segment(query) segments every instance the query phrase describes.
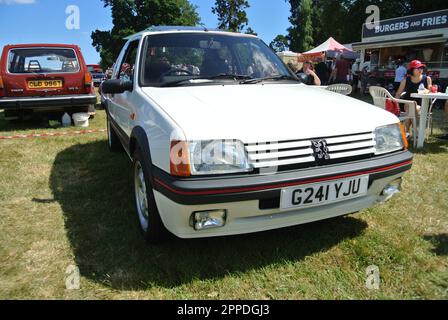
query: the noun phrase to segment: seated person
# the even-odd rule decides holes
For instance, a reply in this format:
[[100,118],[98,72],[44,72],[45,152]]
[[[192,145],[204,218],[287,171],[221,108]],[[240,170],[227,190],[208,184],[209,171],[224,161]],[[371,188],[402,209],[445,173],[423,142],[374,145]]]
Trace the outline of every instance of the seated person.
[[120,72],[120,78],[122,79],[129,80],[127,81],[132,80],[132,67],[131,65],[127,63],[123,63]]
[[311,61],[305,61],[303,65],[302,69],[298,71],[297,76],[301,79],[304,84],[309,85],[321,86],[321,81],[315,72]]
[[[407,77],[403,79],[396,93],[396,99],[402,99],[407,100],[416,101],[417,105],[417,114],[420,114],[421,99],[411,97],[411,94],[418,93],[420,87],[422,86],[426,89],[430,91],[432,87],[432,80],[430,77],[423,74],[426,67],[423,63],[417,60],[413,60],[409,65],[408,69],[408,73]],[[409,119],[405,124],[406,132],[409,132],[410,126],[414,124]],[[409,105],[405,105],[405,112],[408,112]],[[402,96],[403,93],[405,93],[403,97]]]

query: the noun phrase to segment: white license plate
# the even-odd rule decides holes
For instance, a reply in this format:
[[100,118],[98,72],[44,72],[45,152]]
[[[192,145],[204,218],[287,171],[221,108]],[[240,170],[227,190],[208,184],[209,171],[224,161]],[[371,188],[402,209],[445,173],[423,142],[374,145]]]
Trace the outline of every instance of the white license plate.
[[368,190],[369,176],[358,176],[341,180],[329,181],[322,183],[309,184],[298,187],[294,187],[282,189],[281,194],[281,209],[304,208],[325,205],[331,203],[355,198],[363,196],[367,194]]

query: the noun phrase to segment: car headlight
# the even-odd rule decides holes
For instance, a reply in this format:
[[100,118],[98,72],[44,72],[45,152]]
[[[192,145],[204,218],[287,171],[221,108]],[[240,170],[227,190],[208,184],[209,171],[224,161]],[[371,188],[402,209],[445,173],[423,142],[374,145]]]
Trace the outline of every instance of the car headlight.
[[402,125],[400,124],[395,124],[379,127],[375,131],[375,140],[376,144],[375,146],[376,150],[375,154],[380,155],[397,151],[407,148],[407,142]]
[[244,145],[241,141],[212,140],[214,141],[201,141],[189,142],[190,162],[192,175],[223,174],[248,172],[253,170],[249,164]]
[[185,142],[173,141],[171,148],[171,174],[179,176],[202,175],[214,175],[236,173],[243,173],[253,171],[253,167],[249,163],[244,145],[241,141],[229,140],[208,140],[206,141],[193,141]]

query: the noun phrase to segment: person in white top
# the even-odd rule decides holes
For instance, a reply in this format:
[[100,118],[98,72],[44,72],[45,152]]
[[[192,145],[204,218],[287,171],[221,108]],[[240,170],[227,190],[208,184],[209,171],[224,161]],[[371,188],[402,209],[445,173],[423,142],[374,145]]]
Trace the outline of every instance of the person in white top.
[[361,65],[360,72],[361,88],[361,92],[362,94],[366,94],[369,85],[370,79],[370,69],[371,65],[370,61],[366,61]]
[[335,57],[333,57],[331,62],[330,71],[329,84],[331,84],[335,83],[336,77],[336,72],[335,74],[337,58]]
[[371,62],[369,61],[365,61],[362,66],[361,72],[365,69],[369,74],[371,70]]
[[352,73],[353,83],[352,81],[353,87],[353,92],[356,93],[358,88],[361,70],[360,65],[360,59],[358,58],[352,66],[351,73]]
[[403,62],[400,60],[397,61],[397,66],[398,66],[395,72],[394,89],[395,93],[397,91],[400,86],[401,83],[406,76],[407,75],[407,71],[405,67],[403,66]]

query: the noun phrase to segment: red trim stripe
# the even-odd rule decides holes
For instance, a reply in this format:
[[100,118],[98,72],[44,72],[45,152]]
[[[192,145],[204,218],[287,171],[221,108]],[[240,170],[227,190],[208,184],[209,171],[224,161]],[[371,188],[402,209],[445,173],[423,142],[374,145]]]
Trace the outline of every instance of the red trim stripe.
[[72,131],[60,132],[48,133],[30,134],[22,135],[4,136],[0,136],[0,140],[24,139],[36,138],[57,137],[66,136],[83,135],[101,133],[106,132],[106,129],[93,129],[91,130]]
[[382,172],[413,164],[411,160],[405,162],[376,169],[364,171],[355,172],[347,174],[333,176],[329,177],[312,179],[304,180],[296,182],[292,182],[279,184],[254,187],[237,188],[221,189],[210,190],[196,191],[185,191],[174,188],[168,185],[157,178],[155,178],[155,182],[167,189],[177,194],[182,195],[190,195],[194,196],[207,195],[212,195],[227,194],[244,192],[257,191],[289,187],[319,182],[337,180],[350,177],[362,175]]

